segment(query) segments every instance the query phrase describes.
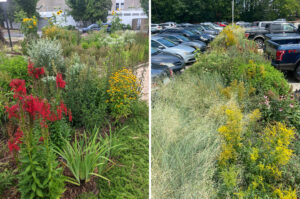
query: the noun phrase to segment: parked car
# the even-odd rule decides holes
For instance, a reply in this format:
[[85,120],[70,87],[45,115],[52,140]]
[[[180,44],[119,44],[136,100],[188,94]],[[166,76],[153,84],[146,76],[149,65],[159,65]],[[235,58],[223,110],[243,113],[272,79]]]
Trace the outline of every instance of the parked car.
[[191,32],[200,36],[200,40],[208,44],[210,42],[215,38],[215,35],[208,34],[201,31],[194,27],[186,27],[185,29],[190,31]]
[[195,40],[193,41],[189,40],[188,38],[178,34],[160,34],[159,36],[166,38],[170,40],[175,43],[182,44],[189,46],[190,46],[196,49],[200,49],[203,53],[204,52],[206,48],[206,44],[204,42]]
[[206,22],[202,23],[199,24],[203,25],[209,25],[210,27],[218,30],[221,31],[223,30],[223,27],[221,27],[213,23],[209,22]]
[[272,21],[256,21],[252,23],[251,27],[256,28],[266,28],[266,26],[274,22]]
[[168,22],[160,24],[161,25],[163,29],[174,28],[176,28],[176,23],[174,22]]
[[246,28],[250,28],[252,25],[252,23],[241,21],[240,21],[236,23],[236,25]]
[[97,24],[92,24],[88,26],[88,27],[80,29],[79,31],[83,33],[85,33],[91,31],[98,31],[102,28]]
[[175,55],[184,60],[185,63],[190,63],[195,62],[195,49],[191,47],[181,44],[177,45],[174,43],[162,37],[157,36],[153,36],[151,39],[151,47],[154,48],[158,49],[163,52],[169,53]]
[[151,48],[151,69],[160,69],[164,66],[166,66],[174,72],[178,72],[185,68],[185,64],[183,59],[179,58],[179,57],[169,53],[165,52],[163,52],[154,48]]
[[203,32],[204,33],[212,35],[218,35],[220,32],[220,30],[215,29],[208,25],[195,25],[194,27],[199,30]]
[[266,54],[270,56],[272,59],[272,65],[280,70],[293,71],[295,76],[298,81],[300,81],[300,34],[294,33],[290,33],[292,34],[270,34],[266,35],[267,40],[266,43],[266,51],[265,49]]
[[217,25],[221,27],[226,27],[227,25],[222,22],[216,22]]
[[274,22],[266,25],[266,28],[253,28],[246,30],[245,35],[248,39],[253,40],[257,43],[259,48],[263,48],[264,47],[265,35],[273,33],[271,34],[289,33],[293,33],[297,32],[297,29],[293,24],[284,22]]
[[152,33],[156,33],[162,30],[162,26],[161,26],[158,24],[151,24],[151,31]]
[[[175,34],[173,33],[180,34],[187,37],[191,40],[197,40],[205,42],[208,41],[208,38],[207,38],[202,37],[201,39],[199,35],[192,32],[186,29],[182,28],[175,28],[173,29],[167,29],[160,32],[163,33],[168,33]],[[202,40],[204,39],[205,41]]]
[[153,83],[159,80],[168,79],[168,77],[173,75],[173,71],[169,68],[166,66],[158,66],[160,67],[155,66],[153,67],[151,63],[151,78]]

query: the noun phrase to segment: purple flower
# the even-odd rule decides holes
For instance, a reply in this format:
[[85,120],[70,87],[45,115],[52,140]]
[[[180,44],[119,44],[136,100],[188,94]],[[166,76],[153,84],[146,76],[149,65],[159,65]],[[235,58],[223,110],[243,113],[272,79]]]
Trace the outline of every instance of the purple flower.
[[288,105],[292,108],[295,106],[292,104]]
[[284,110],[281,108],[278,110],[281,112]]

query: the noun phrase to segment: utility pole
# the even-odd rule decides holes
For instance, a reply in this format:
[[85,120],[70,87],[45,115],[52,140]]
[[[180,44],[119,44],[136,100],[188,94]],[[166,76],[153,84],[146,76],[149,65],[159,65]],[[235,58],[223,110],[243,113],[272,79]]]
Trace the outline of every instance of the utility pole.
[[0,0],[0,4],[1,3],[4,5],[2,6],[4,13],[4,19],[5,19],[8,32],[9,39],[10,43],[11,50],[13,51],[13,48],[11,38],[10,30],[8,20],[6,8],[8,8],[8,4],[7,0]]
[[232,0],[232,26],[234,23],[234,0]]

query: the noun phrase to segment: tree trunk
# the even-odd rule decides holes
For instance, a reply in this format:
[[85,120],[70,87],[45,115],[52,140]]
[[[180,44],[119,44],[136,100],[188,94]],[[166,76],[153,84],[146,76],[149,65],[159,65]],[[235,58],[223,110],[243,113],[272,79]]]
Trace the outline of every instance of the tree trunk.
[[0,26],[0,42],[2,43],[6,43],[6,40],[5,40],[2,28]]

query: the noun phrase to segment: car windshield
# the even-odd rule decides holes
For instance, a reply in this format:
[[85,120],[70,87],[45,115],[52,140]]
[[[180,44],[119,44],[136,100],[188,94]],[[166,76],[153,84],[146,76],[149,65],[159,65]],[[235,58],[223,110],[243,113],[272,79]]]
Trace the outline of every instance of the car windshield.
[[158,39],[157,41],[168,47],[172,47],[176,46],[174,43],[168,40],[164,39]]
[[184,30],[183,32],[187,35],[189,36],[193,36],[195,34],[193,33],[192,32],[188,30]]
[[93,25],[88,26],[88,28],[96,28],[98,26],[95,24],[91,24]]
[[208,30],[214,30],[214,28],[208,25],[203,25],[204,28]]
[[176,37],[172,36],[166,36],[167,39],[173,42],[179,42],[179,41]]
[[159,54],[159,51],[154,48],[151,48],[151,55],[154,55]]
[[181,35],[176,35],[176,37],[184,41],[191,41],[189,39]]

